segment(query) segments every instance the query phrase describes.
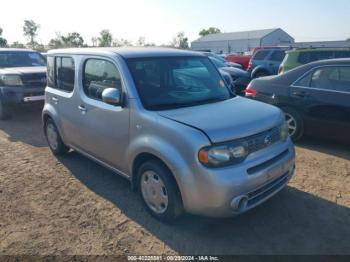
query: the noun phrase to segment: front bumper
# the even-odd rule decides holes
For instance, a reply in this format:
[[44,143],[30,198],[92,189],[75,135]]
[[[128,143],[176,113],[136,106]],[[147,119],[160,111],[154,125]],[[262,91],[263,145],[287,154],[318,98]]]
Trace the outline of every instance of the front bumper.
[[237,215],[245,212],[255,207],[268,199],[285,187],[295,171],[295,153],[293,145],[289,138],[284,142],[279,142],[265,149],[256,152],[249,155],[245,161],[235,166],[215,169],[210,169],[203,166],[199,163],[197,165],[180,169],[174,171],[176,177],[179,184],[185,210],[189,213],[214,217],[227,217]]
[[2,103],[6,105],[11,105],[28,103],[33,102],[44,101],[45,97],[44,96],[45,91],[45,87],[34,87],[28,86],[14,87],[0,86],[0,98]]

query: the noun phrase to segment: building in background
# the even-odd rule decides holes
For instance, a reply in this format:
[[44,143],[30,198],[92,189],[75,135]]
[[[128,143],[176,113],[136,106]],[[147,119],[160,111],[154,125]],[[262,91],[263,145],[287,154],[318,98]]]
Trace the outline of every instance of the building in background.
[[279,28],[273,29],[268,29],[249,31],[226,33],[222,33],[207,35],[196,40],[191,43],[191,49],[199,51],[209,51],[217,53],[241,53],[251,51],[253,48],[263,46],[290,46],[294,44],[294,38],[287,33],[283,30]]
[[254,47],[269,46],[289,46],[295,48],[339,47],[350,47],[350,39],[337,41],[325,41],[303,42],[295,42],[293,37],[280,28],[275,29],[269,29],[249,31],[240,32],[224,33],[213,34],[202,37],[196,40],[191,43],[191,49],[198,51],[208,51],[216,53],[222,53],[226,54],[237,53],[242,53],[251,51]]

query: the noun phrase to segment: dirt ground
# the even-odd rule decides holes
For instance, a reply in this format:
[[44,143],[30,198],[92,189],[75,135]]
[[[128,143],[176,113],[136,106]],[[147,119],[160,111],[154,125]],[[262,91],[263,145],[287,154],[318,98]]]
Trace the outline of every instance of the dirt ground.
[[14,118],[9,121],[0,121],[0,255],[23,254],[41,255],[56,254],[92,254],[97,255],[120,254],[144,255],[149,254],[328,254],[350,254],[350,146],[312,139],[307,139],[297,144],[297,166],[296,175],[285,189],[264,204],[239,217],[227,219],[215,219],[186,215],[175,225],[163,225],[145,212],[137,195],[131,191],[127,181],[75,152],[58,159],[51,154],[47,146],[42,133],[40,116],[41,106],[17,110]]

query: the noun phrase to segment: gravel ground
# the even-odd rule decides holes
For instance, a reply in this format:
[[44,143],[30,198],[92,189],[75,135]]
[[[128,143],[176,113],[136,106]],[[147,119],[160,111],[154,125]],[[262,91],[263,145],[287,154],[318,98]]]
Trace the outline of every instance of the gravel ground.
[[307,139],[297,145],[297,166],[296,175],[287,187],[276,196],[257,208],[239,217],[227,219],[215,219],[186,215],[174,225],[164,225],[149,216],[140,203],[138,196],[131,191],[127,181],[73,151],[63,158],[57,158],[52,155],[46,145],[41,129],[40,106],[29,108],[23,108],[16,111],[16,115],[12,120],[0,122],[0,255],[22,254],[43,255],[56,254],[94,255],[123,254],[155,255],[162,254],[331,254],[350,254],[350,146],[317,140]]

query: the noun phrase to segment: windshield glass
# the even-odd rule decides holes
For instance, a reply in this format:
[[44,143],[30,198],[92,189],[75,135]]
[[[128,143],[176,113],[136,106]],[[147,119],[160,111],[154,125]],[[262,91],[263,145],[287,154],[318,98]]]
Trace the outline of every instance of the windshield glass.
[[40,54],[36,52],[10,51],[8,52],[0,52],[0,68],[19,67],[27,67],[42,66],[46,66],[45,61],[41,54]]
[[133,77],[137,89],[143,104],[146,109],[153,110],[158,110],[167,109],[197,105],[225,100],[230,98],[230,93],[223,79],[213,64],[205,57],[163,57],[159,58],[146,58],[128,59],[127,63]]

